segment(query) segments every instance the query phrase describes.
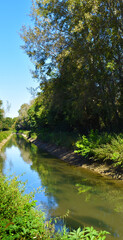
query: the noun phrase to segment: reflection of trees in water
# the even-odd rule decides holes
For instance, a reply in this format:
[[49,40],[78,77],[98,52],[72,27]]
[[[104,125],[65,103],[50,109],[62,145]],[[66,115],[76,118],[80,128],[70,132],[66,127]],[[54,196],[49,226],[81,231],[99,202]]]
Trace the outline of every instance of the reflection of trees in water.
[[[117,212],[123,212],[123,191],[121,191],[121,187],[120,187],[111,180],[107,180],[102,181],[98,180],[97,182],[97,179],[90,182],[88,179],[81,179],[81,182],[76,184],[77,189],[79,194],[83,194],[85,197],[85,201],[92,201],[92,198],[100,198],[104,200],[106,200],[111,203],[112,209],[113,209]],[[101,210],[101,207],[100,208]]]
[[[85,225],[87,219],[87,225],[95,223],[95,227],[99,228],[101,223],[102,230],[107,224],[107,231],[111,221],[113,223],[112,217],[115,212],[113,214],[113,210],[122,212],[123,200],[123,196],[122,185],[116,183],[112,180],[108,180],[104,178],[89,173],[83,170],[83,173],[78,167],[77,169],[69,166],[65,163],[61,161],[56,159],[47,153],[43,151],[41,151],[33,144],[28,143],[26,140],[19,136],[13,136],[12,140],[7,143],[10,148],[13,144],[19,148],[24,161],[28,163],[32,162],[31,169],[36,171],[41,179],[42,185],[45,189],[45,194],[47,195],[48,201],[47,203],[41,199],[39,200],[44,208],[49,210],[51,208],[50,214],[53,216],[62,216],[66,213],[69,208],[70,214],[67,219],[68,225],[74,226]],[[110,221],[106,218],[110,216]],[[120,213],[118,218],[121,219]],[[3,159],[0,164],[2,164]],[[102,216],[106,215],[106,217]],[[58,203],[58,205],[55,204]]]
[[45,189],[45,192],[49,200],[49,205],[53,204],[53,201],[50,202],[51,198],[52,200],[52,195],[54,191],[54,182],[51,181],[52,175],[52,166],[51,168],[49,163],[48,165],[47,158],[48,156],[50,162],[51,157],[45,152],[40,151],[35,145],[28,142],[20,135],[17,135],[13,137],[21,153],[21,156],[25,162],[29,164],[31,163],[31,169],[36,171],[37,173],[38,171],[39,176],[41,179],[42,185]]
[[[82,226],[94,225],[98,229],[103,229],[109,231],[109,229],[113,236],[118,234],[118,224],[114,223],[115,216],[117,217],[115,211],[121,212],[123,204],[123,194],[122,187],[113,181],[97,176],[98,177],[87,174],[77,174],[77,170],[79,173],[79,169],[74,171],[73,168],[68,166],[67,165],[55,160],[53,157],[47,155],[43,152],[41,152],[42,160],[36,155],[33,161],[31,168],[36,170],[41,178],[42,182],[42,185],[46,187],[46,191],[47,195],[52,194],[58,204],[57,208],[54,211],[51,205],[51,216],[63,216],[69,208],[70,213],[66,220],[67,226],[75,227]],[[80,188],[81,192],[79,195],[78,188]],[[120,213],[119,217],[120,221],[122,217]]]
[[[60,202],[61,195],[63,194],[65,198],[65,191],[67,191],[66,186],[68,186],[69,193],[71,188],[71,193],[83,195],[83,200],[87,202],[87,201],[91,201],[94,199],[101,199],[110,202],[110,204],[115,211],[123,211],[123,193],[120,186],[112,180],[107,180],[101,177],[93,177],[88,175],[82,178],[81,175],[76,175],[72,168],[61,162],[53,157],[47,153],[43,151],[38,150],[37,146],[28,142],[20,135],[15,135],[7,142],[5,147],[9,148],[13,146],[17,146],[20,149],[22,158],[29,164],[31,164],[31,168],[38,172],[42,182],[42,186],[46,188],[45,193],[46,191],[46,195],[53,194],[56,199]],[[2,169],[3,162],[5,158],[4,152],[3,154],[2,152],[0,164]]]
[[19,149],[21,153],[21,156],[26,163],[31,164],[32,164],[31,158],[32,156],[32,152],[30,150],[30,143],[29,143],[26,141],[25,140],[21,135],[17,136],[19,135],[16,135],[16,142]]
[[0,156],[0,173],[2,173],[3,167],[4,162],[6,157],[5,154],[4,155],[1,151]]
[[15,138],[15,136],[12,137],[6,142],[2,148],[2,150],[0,152],[0,172],[2,172],[2,170],[3,170],[6,157],[6,153],[5,149],[7,148],[11,148],[13,144],[14,145],[17,146]]
[[14,134],[5,144],[3,148],[4,152],[5,150],[5,148],[10,148],[14,145],[15,146],[17,146],[16,138],[16,134]]
[[[83,179],[74,175],[74,173],[70,175],[67,178],[66,173],[64,175],[64,171],[60,171],[59,166],[55,162],[53,166],[51,164],[51,160],[44,161],[40,162],[38,157],[36,157],[33,162],[33,164],[31,168],[35,169],[39,174],[42,180],[42,184],[47,187],[46,188],[46,194],[47,192],[51,192],[59,202],[60,200],[61,194],[59,194],[59,192],[63,194],[63,199],[65,196],[65,190],[67,191],[66,187],[64,186],[68,186],[68,191],[71,191],[70,190],[75,193],[73,194],[78,194],[77,189],[80,194],[83,194],[83,198],[85,202],[90,201],[97,199],[97,200],[100,199],[109,202],[111,208],[118,212],[123,212],[123,192],[121,188],[117,183],[115,184],[113,180],[109,180],[97,178],[89,178],[89,176],[86,177],[88,178],[83,178]],[[72,191],[74,187],[76,191]],[[71,184],[73,188],[71,190]],[[64,167],[66,168],[65,164]],[[60,184],[60,189],[59,187]]]

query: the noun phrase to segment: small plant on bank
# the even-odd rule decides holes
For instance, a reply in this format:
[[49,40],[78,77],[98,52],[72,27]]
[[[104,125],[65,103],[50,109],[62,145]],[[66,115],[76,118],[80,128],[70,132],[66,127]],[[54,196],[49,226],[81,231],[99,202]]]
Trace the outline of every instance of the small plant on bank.
[[86,229],[85,227],[82,231],[81,228],[79,228],[76,230],[75,230],[69,234],[69,239],[74,240],[78,240],[80,239],[85,240],[105,240],[106,238],[106,236],[104,235],[109,234],[108,232],[104,231],[100,231],[100,232],[96,230],[92,227],[86,227]]
[[100,231],[100,232],[96,230],[92,227],[86,227],[82,230],[80,227],[76,230],[74,230],[70,232],[66,232],[68,231],[64,228],[61,234],[61,238],[58,239],[63,240],[104,240],[106,239],[106,235],[110,233],[106,231]]

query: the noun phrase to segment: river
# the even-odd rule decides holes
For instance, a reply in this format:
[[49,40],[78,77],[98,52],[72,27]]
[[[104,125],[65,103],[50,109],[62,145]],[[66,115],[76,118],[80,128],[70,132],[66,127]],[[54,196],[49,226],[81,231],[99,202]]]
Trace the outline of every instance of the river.
[[[115,240],[123,240],[123,183],[106,178],[103,177],[98,174],[93,173],[88,170],[76,167],[70,166],[61,160],[58,159],[48,153],[38,149],[35,145],[27,142],[23,137],[14,135],[6,144],[3,148],[0,154],[0,167],[3,173],[8,176],[14,173],[16,175],[23,175],[18,178],[24,181],[28,181],[26,185],[26,193],[28,193],[34,189],[41,187],[41,193],[36,193],[35,198],[37,201],[37,206],[45,212],[47,218],[50,217],[58,217],[68,215],[64,218],[64,222],[68,228],[76,228],[86,226],[92,226],[98,230],[105,230],[110,232],[112,234],[106,238],[108,239]],[[55,228],[59,228],[62,223],[62,218],[60,218]]]

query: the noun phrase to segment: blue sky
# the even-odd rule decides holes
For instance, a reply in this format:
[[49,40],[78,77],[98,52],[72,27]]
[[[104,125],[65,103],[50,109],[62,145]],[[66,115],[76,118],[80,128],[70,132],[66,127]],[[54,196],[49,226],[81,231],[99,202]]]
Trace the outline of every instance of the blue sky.
[[14,0],[1,0],[0,3],[0,98],[3,102],[4,109],[6,109],[7,100],[11,106],[10,111],[6,113],[6,116],[13,117],[18,116],[18,111],[23,103],[29,103],[32,97],[27,88],[36,87],[37,83],[32,78],[30,71],[33,67],[28,57],[20,47],[23,43],[19,35],[20,30],[22,27],[22,25],[29,25],[31,22],[29,15],[31,7],[31,0],[18,0],[20,1]]

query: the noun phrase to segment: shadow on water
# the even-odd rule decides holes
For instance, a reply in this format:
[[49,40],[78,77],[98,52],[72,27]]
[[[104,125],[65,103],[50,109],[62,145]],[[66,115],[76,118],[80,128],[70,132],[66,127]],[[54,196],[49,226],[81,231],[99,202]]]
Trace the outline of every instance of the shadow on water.
[[[118,239],[121,240],[118,236],[123,236],[123,231],[122,227],[123,219],[123,185],[108,179],[104,178],[98,174],[97,175],[92,173],[87,170],[71,166],[42,150],[40,150],[33,144],[29,143],[19,136],[13,136],[4,147],[0,156],[0,167],[4,174],[8,175],[8,168],[9,170],[9,175],[15,172],[17,176],[25,172],[25,173],[21,178],[23,181],[28,180],[26,188],[26,192],[30,192],[35,188],[41,187],[42,190],[40,194],[36,193],[35,199],[37,200],[37,205],[46,213],[47,217],[57,217],[64,216],[69,209],[70,211],[69,215],[65,218],[65,222],[68,228],[76,228],[86,226],[93,226],[99,230],[107,230],[113,234],[108,238],[112,240]],[[61,217],[56,227],[59,227],[63,222]]]

